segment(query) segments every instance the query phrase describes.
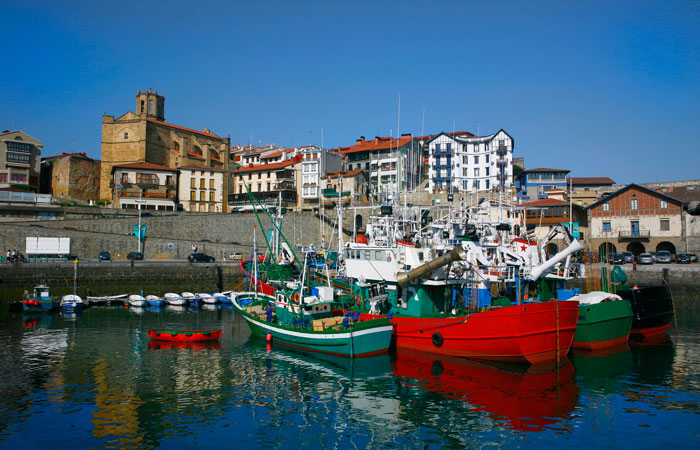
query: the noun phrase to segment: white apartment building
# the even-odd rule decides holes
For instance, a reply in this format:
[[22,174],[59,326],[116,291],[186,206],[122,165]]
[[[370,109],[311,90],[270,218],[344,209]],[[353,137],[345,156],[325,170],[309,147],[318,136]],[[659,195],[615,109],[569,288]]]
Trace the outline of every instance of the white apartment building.
[[314,204],[318,204],[321,194],[321,180],[328,172],[339,172],[342,168],[342,158],[339,153],[332,151],[328,151],[315,146],[310,146],[297,149],[297,154],[302,156],[302,184],[301,195],[304,205]]
[[184,210],[194,212],[223,212],[226,200],[224,190],[224,170],[211,167],[188,166],[179,168],[179,198]]
[[470,192],[506,189],[512,186],[514,141],[503,129],[498,132],[487,136],[452,136],[444,132],[437,135],[426,143],[429,155],[428,162],[429,188],[430,192],[441,191],[463,191]]

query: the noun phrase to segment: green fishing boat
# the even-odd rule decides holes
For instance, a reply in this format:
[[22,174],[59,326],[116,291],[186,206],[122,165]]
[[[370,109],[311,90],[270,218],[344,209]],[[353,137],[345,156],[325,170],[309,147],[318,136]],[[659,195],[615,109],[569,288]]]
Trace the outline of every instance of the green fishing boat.
[[627,343],[631,331],[633,316],[632,308],[629,301],[622,299],[619,295],[598,291],[594,291],[584,294],[575,295],[567,300],[579,301],[579,315],[573,344],[573,348],[592,350],[597,350],[614,347]]
[[[392,326],[388,318],[374,318],[367,314],[356,313],[352,315],[333,308],[331,299],[320,298],[315,295],[303,296],[297,291],[286,291],[279,290],[274,296],[252,292],[237,293],[232,295],[234,308],[242,315],[255,337],[263,339],[274,345],[280,345],[312,352],[316,352],[353,358],[367,357],[387,352],[391,343]],[[332,295],[332,288],[327,294]]]

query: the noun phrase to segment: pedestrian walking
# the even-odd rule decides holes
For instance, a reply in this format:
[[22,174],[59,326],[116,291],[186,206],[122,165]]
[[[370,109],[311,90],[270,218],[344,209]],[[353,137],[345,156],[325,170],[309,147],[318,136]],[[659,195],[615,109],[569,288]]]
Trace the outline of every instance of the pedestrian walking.
[[16,260],[16,250],[13,249],[11,254],[11,258],[13,262]]
[[7,250],[6,255],[6,262],[9,263],[11,262],[11,251],[9,250]]

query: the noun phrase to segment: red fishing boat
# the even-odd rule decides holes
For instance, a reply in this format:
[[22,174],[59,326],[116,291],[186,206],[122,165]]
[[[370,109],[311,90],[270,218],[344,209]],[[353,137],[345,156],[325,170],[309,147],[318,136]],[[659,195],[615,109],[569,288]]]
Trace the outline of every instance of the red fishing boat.
[[183,342],[193,342],[214,341],[220,339],[222,335],[222,330],[218,329],[202,330],[173,330],[165,329],[155,330],[151,329],[149,332],[149,336],[153,339],[162,341]]
[[148,347],[152,350],[180,350],[189,349],[198,351],[207,349],[218,350],[222,349],[220,341],[195,341],[191,342],[175,341],[171,341],[151,340]]

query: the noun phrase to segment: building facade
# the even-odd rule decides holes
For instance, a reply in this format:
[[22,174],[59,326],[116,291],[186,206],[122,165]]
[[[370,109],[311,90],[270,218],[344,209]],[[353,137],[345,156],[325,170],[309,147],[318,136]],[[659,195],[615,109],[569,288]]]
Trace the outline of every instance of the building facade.
[[301,199],[298,191],[301,187],[301,172],[302,156],[298,155],[291,159],[283,162],[264,164],[250,164],[232,172],[233,182],[235,186],[234,193],[230,195],[228,203],[232,209],[253,209],[248,192],[252,192],[260,203],[274,205],[281,201],[283,206],[290,208],[299,208]]
[[376,197],[415,189],[419,183],[422,164],[421,146],[419,140],[409,135],[402,135],[398,140],[391,137],[376,137],[372,140],[366,140],[362,136],[353,146],[337,149],[343,156],[343,170],[347,172],[355,170],[362,170],[369,182],[369,193]]
[[[202,131],[187,128],[165,122],[164,108],[165,96],[151,91],[143,92],[139,91],[136,96],[136,113],[128,112],[117,119],[108,115],[103,116],[102,127],[102,156],[100,194],[100,199],[111,199],[116,186],[112,184],[112,166],[133,163],[150,163],[174,169],[193,166],[218,169],[226,172],[228,168],[230,147],[230,138],[221,138],[206,128]],[[224,191],[227,191],[228,178],[224,177]]]
[[112,177],[110,181],[113,186],[111,202],[113,208],[124,209],[140,209],[155,210],[177,210],[177,170],[165,166],[144,162],[118,165],[112,166]]
[[425,143],[428,149],[428,185],[431,192],[445,191],[450,192],[470,192],[500,190],[504,190],[512,186],[513,172],[513,153],[514,141],[503,129],[489,136],[480,137],[464,135],[459,136],[442,132]]
[[571,171],[567,170],[545,168],[536,168],[522,171],[520,185],[520,189],[518,193],[518,199],[519,203],[523,203],[548,198],[547,191],[561,189],[568,190],[567,179],[567,174]]
[[224,191],[224,185],[225,173],[223,169],[210,167],[188,166],[179,168],[178,190],[179,196],[179,201],[185,211],[198,212],[224,212],[224,205],[227,201],[227,191]]
[[322,195],[322,180],[325,175],[330,172],[339,172],[342,168],[342,156],[338,153],[334,151],[330,151],[313,146],[300,148],[297,154],[301,155],[302,159],[302,184],[301,189],[302,207],[311,207],[318,206]]
[[62,153],[61,155],[45,157],[41,163],[41,176],[40,189],[42,193],[52,194],[57,199],[87,203],[99,200],[100,178],[100,161],[87,157],[85,153]]
[[4,130],[0,136],[0,188],[7,188],[19,185],[26,186],[30,191],[39,192],[39,184],[41,164],[41,153],[43,145],[40,141],[21,131],[14,131]]
[[648,251],[668,250],[675,253],[680,247],[685,231],[683,204],[680,200],[638,185],[631,184],[607,196],[588,206],[591,244],[592,250],[609,253],[631,251],[636,255]]

